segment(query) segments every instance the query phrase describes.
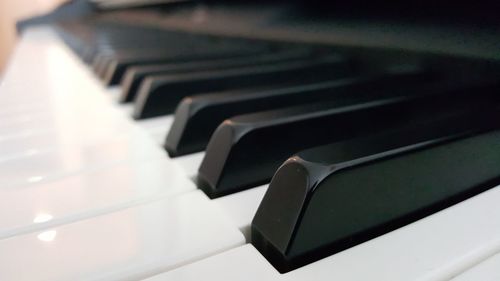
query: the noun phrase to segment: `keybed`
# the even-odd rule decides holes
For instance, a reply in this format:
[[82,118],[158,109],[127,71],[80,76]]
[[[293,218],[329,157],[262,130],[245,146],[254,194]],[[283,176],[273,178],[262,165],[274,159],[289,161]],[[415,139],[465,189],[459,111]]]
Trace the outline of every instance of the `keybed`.
[[[345,52],[345,47],[200,33],[146,26],[98,17],[25,30],[0,85],[0,199],[0,278],[7,280],[189,280],[331,280],[487,280],[496,274],[500,247],[500,208],[498,204],[500,177],[496,169],[500,106],[498,70],[487,61],[438,54],[394,52],[394,59],[367,55],[371,50]],[[101,5],[120,5],[128,1],[112,1]]]

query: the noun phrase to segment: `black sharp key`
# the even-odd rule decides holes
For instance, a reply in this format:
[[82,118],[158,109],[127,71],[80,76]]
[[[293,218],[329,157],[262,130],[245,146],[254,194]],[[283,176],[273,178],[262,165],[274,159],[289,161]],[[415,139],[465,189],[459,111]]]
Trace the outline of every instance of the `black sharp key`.
[[252,244],[281,272],[289,271],[386,233],[471,197],[500,183],[500,152],[500,131],[475,131],[481,129],[498,127],[499,111],[486,113],[479,112],[466,116],[444,120],[438,120],[370,137],[355,139],[311,149],[301,152],[287,160],[275,174],[252,222],[251,233]]
[[353,77],[304,85],[306,81],[292,81],[287,83],[264,88],[257,88],[188,97],[181,102],[176,111],[174,121],[166,139],[165,146],[170,156],[174,157],[204,150],[213,132],[222,121],[233,116],[248,113],[298,105],[341,98],[345,95],[356,93],[391,92],[403,89],[410,85],[428,82],[433,79],[432,75],[418,69],[391,71],[384,74]]
[[135,103],[133,118],[139,119],[154,117],[172,113],[182,98],[189,96],[203,93],[256,86],[256,85],[277,84],[292,80],[301,79],[307,80],[313,77],[336,78],[348,75],[351,71],[351,66],[344,58],[337,56],[328,56],[330,57],[312,58],[300,61],[286,62],[273,65],[259,66],[217,71],[208,71],[190,74],[169,75],[161,76],[153,76],[146,79],[142,85]]
[[235,48],[221,47],[214,49],[210,49],[199,51],[193,51],[180,49],[175,51],[167,49],[165,50],[142,50],[128,51],[123,54],[116,54],[107,68],[104,75],[104,83],[109,86],[120,83],[127,68],[136,65],[143,65],[163,63],[186,62],[191,61],[212,59],[228,57],[237,55],[241,55],[245,53],[252,54],[261,53],[265,51],[259,48],[250,49],[234,50]]
[[[409,122],[414,119],[431,117],[443,111],[452,110],[460,110],[471,107],[487,107],[498,103],[500,95],[496,95],[497,86],[488,85],[480,88],[469,89],[465,88],[439,94],[432,93],[422,96],[408,95],[379,100],[376,96],[347,96],[343,99],[331,102],[264,112],[238,116],[224,121],[213,134],[207,148],[205,156],[198,171],[197,184],[207,195],[213,198],[263,184],[269,181],[274,172],[282,162],[295,152],[311,147],[371,133]],[[365,100],[376,100],[371,102]]]
[[[165,60],[174,60],[180,56],[180,54],[166,50],[120,50],[122,51],[117,51],[111,56],[107,56],[106,63],[99,73],[99,77],[101,77],[104,82],[104,84],[109,86],[118,84],[121,80],[124,73],[127,67],[137,64],[151,64],[161,62]],[[182,56],[185,58],[186,54]]]
[[127,70],[122,81],[122,94],[120,98],[120,102],[130,102],[134,100],[141,84],[147,76],[162,74],[175,74],[213,70],[217,70],[233,68],[245,66],[251,66],[275,63],[291,60],[300,59],[309,56],[310,52],[303,50],[292,51],[260,54],[233,55],[232,57],[228,54],[225,58],[221,58],[209,60],[171,64],[149,65],[132,67]]

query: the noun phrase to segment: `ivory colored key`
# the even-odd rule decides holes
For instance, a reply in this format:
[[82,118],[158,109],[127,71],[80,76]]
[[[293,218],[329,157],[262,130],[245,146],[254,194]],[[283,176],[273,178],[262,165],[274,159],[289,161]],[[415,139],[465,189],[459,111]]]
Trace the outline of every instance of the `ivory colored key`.
[[78,173],[83,171],[101,168],[123,162],[132,162],[142,160],[162,159],[167,157],[164,151],[159,147],[143,132],[137,132],[123,137],[119,136],[109,140],[92,144],[80,145],[67,145],[60,146],[54,149],[42,150],[34,150],[32,154],[21,155],[0,161],[0,189],[4,188],[53,180],[68,175]]
[[491,257],[490,257],[476,265],[475,265],[451,280],[454,281],[475,281],[479,280],[484,281],[495,281],[500,280],[500,273],[498,269],[500,268],[500,253],[498,253]]
[[264,185],[259,187],[218,198],[213,200],[213,202],[219,205],[224,212],[230,217],[233,222],[245,236],[247,241],[250,241],[250,224],[263,197],[269,185]]

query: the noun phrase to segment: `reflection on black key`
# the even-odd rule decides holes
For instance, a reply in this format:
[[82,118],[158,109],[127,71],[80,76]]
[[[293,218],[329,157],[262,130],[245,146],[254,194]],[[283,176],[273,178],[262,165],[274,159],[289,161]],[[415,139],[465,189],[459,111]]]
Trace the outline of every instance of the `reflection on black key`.
[[[214,133],[207,147],[206,153],[198,172],[198,187],[211,197],[216,197],[259,185],[268,182],[275,171],[283,161],[296,152],[311,147],[368,134],[404,124],[414,119],[432,117],[444,111],[478,107],[485,108],[497,104],[500,98],[494,91],[498,88],[487,89],[482,88],[475,91],[464,89],[462,93],[453,91],[446,94],[428,94],[424,96],[402,96],[354,105],[366,97],[350,97],[332,102],[239,116],[224,121]],[[377,97],[368,97],[373,100]]]
[[356,93],[371,94],[386,92],[391,93],[398,90],[404,89],[409,85],[416,85],[427,82],[433,79],[431,75],[418,69],[394,71],[383,74],[353,77],[308,84],[304,80],[296,81],[265,88],[254,88],[236,91],[230,91],[212,94],[201,95],[185,98],[179,105],[175,114],[175,118],[166,140],[165,147],[172,157],[204,150],[213,132],[222,121],[233,116],[248,113],[310,103],[335,99],[340,99],[344,96]]
[[[469,117],[428,124],[365,138],[356,139],[303,151],[285,162],[275,174],[252,222],[252,244],[281,272],[286,272],[303,265],[333,254],[398,228],[471,197],[500,183],[500,152],[500,131],[484,131],[478,134],[475,129],[484,128],[484,122],[498,128],[499,111],[478,117],[474,114]],[[476,120],[475,126],[457,126],[457,122],[467,122],[468,118]]]
[[134,118],[139,119],[159,116],[172,113],[180,100],[187,96],[209,92],[250,87],[261,86],[268,84],[277,84],[292,80],[303,79],[307,80],[313,77],[340,77],[343,75],[348,75],[351,71],[351,67],[347,61],[342,57],[338,56],[328,56],[330,57],[312,58],[299,61],[287,62],[271,65],[249,67],[218,71],[207,71],[190,74],[155,76],[146,79],[142,85],[134,107]]
[[130,102],[134,100],[141,84],[147,76],[162,74],[176,74],[214,70],[220,70],[245,66],[251,66],[274,63],[291,60],[302,59],[310,55],[310,52],[303,50],[292,51],[260,54],[260,55],[250,53],[245,55],[240,53],[238,56],[226,54],[224,58],[210,59],[205,59],[192,62],[176,63],[130,67],[126,72],[122,81],[122,94],[120,98],[120,102]]

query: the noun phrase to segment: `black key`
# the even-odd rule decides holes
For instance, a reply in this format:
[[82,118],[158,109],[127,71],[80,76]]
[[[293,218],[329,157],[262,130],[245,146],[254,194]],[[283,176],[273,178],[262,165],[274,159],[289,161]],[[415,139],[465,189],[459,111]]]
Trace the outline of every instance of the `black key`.
[[[103,80],[105,85],[111,86],[119,83],[123,76],[127,67],[138,64],[144,64],[144,65],[162,62],[163,61],[175,61],[180,54],[167,50],[125,50],[115,51],[114,55],[106,57],[106,63],[98,74]],[[184,60],[187,55],[183,55]]]
[[248,50],[243,49],[239,50],[235,50],[231,47],[220,47],[215,49],[210,49],[198,51],[181,49],[175,50],[166,49],[154,50],[142,50],[128,51],[122,54],[116,54],[107,68],[104,75],[104,83],[109,86],[120,83],[127,68],[136,65],[143,65],[163,63],[168,63],[183,62],[221,58],[247,53],[252,54],[261,53],[265,50],[256,47]]
[[498,88],[483,88],[471,90],[465,88],[459,92],[454,91],[438,94],[441,90],[429,93],[430,90],[422,90],[425,96],[414,96],[408,95],[386,99],[370,95],[355,95],[331,102],[251,114],[238,116],[224,121],[214,133],[207,147],[206,153],[198,172],[197,184],[208,196],[213,198],[263,184],[268,182],[279,165],[294,153],[307,148],[384,130],[416,119],[432,117],[444,111],[459,110],[476,107],[482,108],[492,106],[499,102],[500,96],[495,92]]
[[286,62],[273,65],[259,66],[217,71],[207,71],[189,74],[154,76],[147,78],[142,85],[136,100],[133,117],[139,119],[159,116],[172,113],[177,105],[183,97],[209,92],[267,85],[272,84],[277,84],[292,80],[301,79],[307,80],[313,77],[339,77],[347,75],[351,72],[351,66],[344,58],[337,56],[324,57],[305,59],[301,61]]
[[266,64],[276,63],[290,60],[301,59],[305,57],[310,56],[310,52],[305,50],[294,51],[258,54],[248,54],[228,55],[224,58],[172,64],[151,65],[131,67],[126,71],[122,81],[122,94],[120,98],[120,102],[130,102],[134,100],[141,84],[147,76],[162,74],[176,74],[214,70],[219,70],[247,66],[252,66]]
[[[391,231],[448,207],[495,186],[500,183],[500,130],[476,134],[473,124],[484,128],[484,122],[498,129],[498,110],[488,114],[477,113],[463,118],[451,119],[445,122],[431,122],[425,125],[365,138],[356,139],[303,151],[285,162],[275,174],[253,220],[251,230],[252,244],[282,273],[333,254]],[[467,127],[459,126],[456,122],[468,122]],[[467,121],[474,118],[475,122]]]
[[222,121],[233,116],[248,113],[298,105],[341,98],[345,95],[356,93],[392,92],[398,89],[404,89],[408,86],[428,82],[433,79],[431,75],[418,69],[406,70],[394,71],[383,74],[352,77],[310,84],[306,84],[303,80],[262,88],[255,88],[211,94],[200,95],[186,98],[179,105],[176,111],[174,121],[166,139],[165,147],[171,157],[183,155],[204,150],[213,132]]

